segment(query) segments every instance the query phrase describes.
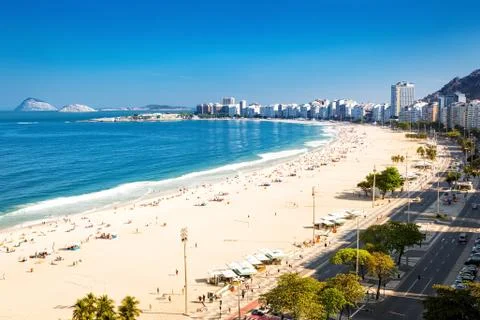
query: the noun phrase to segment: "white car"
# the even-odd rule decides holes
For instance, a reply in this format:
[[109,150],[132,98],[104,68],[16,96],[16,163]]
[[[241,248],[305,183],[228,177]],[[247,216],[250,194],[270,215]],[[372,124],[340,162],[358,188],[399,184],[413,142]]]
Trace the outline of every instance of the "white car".
[[422,201],[423,200],[419,197],[414,197],[416,198],[412,198],[411,201],[411,202],[418,203]]

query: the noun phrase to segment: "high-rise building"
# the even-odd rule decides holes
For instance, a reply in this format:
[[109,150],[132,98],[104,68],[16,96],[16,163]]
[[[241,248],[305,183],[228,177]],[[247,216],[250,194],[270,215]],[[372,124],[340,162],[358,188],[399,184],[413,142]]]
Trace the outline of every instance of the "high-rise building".
[[391,86],[391,105],[393,110],[393,116],[398,117],[402,108],[410,105],[414,103],[415,99],[415,87],[413,83],[405,82],[407,81],[403,81]]
[[222,100],[222,104],[225,105],[231,105],[235,104],[235,98],[233,97],[224,97]]
[[245,100],[241,100],[240,102],[239,100],[240,115],[242,115],[243,117],[244,111],[247,107],[247,101]]

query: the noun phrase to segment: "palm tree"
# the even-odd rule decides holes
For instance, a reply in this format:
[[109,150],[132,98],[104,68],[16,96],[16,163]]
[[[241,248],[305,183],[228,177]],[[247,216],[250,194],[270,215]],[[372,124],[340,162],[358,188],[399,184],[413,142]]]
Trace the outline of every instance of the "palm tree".
[[98,300],[97,301],[96,320],[112,320],[117,319],[117,315],[115,311],[115,308],[114,301],[111,299],[106,295],[103,295],[96,299]]
[[135,297],[130,296],[126,296],[122,301],[121,304],[118,309],[120,318],[122,320],[134,320],[138,318],[142,311],[138,308],[139,302]]
[[95,319],[96,309],[96,297],[91,293],[90,292],[87,296],[81,299],[78,299],[74,306],[73,315],[72,320],[93,320]]

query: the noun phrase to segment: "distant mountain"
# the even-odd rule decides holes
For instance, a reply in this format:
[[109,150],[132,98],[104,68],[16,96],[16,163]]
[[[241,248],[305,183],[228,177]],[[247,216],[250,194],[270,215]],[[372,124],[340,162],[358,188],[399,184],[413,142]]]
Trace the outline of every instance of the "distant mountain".
[[21,112],[29,112],[48,111],[57,111],[57,108],[50,104],[44,101],[34,98],[26,98],[16,109],[15,107],[14,111]]
[[61,112],[95,112],[98,111],[88,106],[79,104],[71,104],[63,107],[58,111]]
[[480,69],[477,69],[467,76],[462,78],[456,77],[449,82],[445,85],[439,90],[423,98],[428,101],[436,101],[439,95],[451,94],[457,91],[465,94],[468,100],[480,99]]

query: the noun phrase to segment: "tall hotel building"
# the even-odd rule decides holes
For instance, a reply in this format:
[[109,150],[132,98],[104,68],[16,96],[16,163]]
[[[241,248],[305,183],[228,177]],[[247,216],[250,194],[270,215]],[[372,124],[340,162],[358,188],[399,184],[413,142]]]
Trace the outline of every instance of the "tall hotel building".
[[415,87],[413,83],[405,82],[407,81],[403,81],[391,86],[391,98],[392,116],[398,117],[400,113],[401,108],[408,106],[414,103],[415,99]]

